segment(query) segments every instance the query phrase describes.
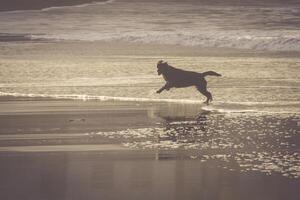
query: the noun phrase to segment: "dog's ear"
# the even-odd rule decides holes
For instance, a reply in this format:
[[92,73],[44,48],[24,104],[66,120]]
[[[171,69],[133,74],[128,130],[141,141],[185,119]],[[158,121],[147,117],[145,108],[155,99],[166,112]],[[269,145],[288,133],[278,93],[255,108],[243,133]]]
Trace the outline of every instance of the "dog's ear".
[[159,64],[163,63],[163,60],[159,60],[161,61],[158,61],[158,65]]

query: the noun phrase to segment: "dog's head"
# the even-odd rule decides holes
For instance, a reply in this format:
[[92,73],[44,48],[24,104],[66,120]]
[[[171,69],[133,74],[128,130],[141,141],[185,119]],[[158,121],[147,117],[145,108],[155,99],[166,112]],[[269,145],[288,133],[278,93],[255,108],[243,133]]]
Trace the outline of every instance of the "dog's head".
[[157,69],[158,75],[164,74],[167,70],[168,66],[169,67],[168,63],[163,61],[164,60],[160,60],[157,64]]

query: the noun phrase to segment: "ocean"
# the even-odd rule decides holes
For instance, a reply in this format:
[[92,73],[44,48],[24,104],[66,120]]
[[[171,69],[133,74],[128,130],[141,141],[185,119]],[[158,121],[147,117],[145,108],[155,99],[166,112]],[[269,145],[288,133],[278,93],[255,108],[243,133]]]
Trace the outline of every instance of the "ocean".
[[71,40],[90,41],[113,41],[117,40],[129,42],[151,44],[171,44],[187,46],[195,46],[221,48],[229,48],[278,51],[300,51],[300,38],[299,33],[300,19],[300,6],[298,1],[289,0],[284,2],[275,0],[263,1],[215,1],[195,0],[181,1],[167,0],[161,1],[141,0],[107,0],[109,1],[74,6],[52,7],[39,10],[0,12],[1,22],[1,33],[12,34],[23,34],[33,39]]
[[[39,10],[32,10],[0,12],[0,26],[2,38],[12,38],[17,37],[22,40],[37,41],[45,40],[50,42],[81,41],[129,42],[135,44],[174,45],[178,47],[191,47],[220,50],[228,48],[239,51],[246,50],[257,52],[283,52],[287,54],[300,51],[300,5],[295,1],[280,3],[280,1],[242,1],[152,1],[110,0],[108,1],[74,6],[52,7]],[[152,58],[150,54],[144,59],[140,57],[132,57],[114,58],[113,54],[111,58],[100,59],[91,61],[96,63],[80,63],[85,61],[79,60],[62,63],[56,60],[30,61],[26,63],[20,61],[2,60],[0,67],[1,75],[0,91],[3,96],[9,93],[16,95],[76,96],[75,98],[89,98],[116,97],[156,99],[162,98],[199,100],[202,96],[192,89],[184,93],[179,90],[175,90],[159,96],[153,91],[163,83],[156,75],[155,68],[156,62],[160,59],[164,59],[163,55]],[[271,110],[287,112],[299,112],[299,57],[289,58],[209,58],[193,56],[186,58],[171,57],[168,62],[174,66],[196,71],[215,70],[223,75],[222,79],[210,78],[209,85],[215,97],[215,103],[235,104],[248,110]],[[2,43],[2,48],[7,44]]]
[[[173,45],[189,47],[214,48],[216,52],[226,48],[259,52],[283,52],[287,54],[300,51],[300,7],[298,3],[283,4],[279,2],[266,2],[264,6],[259,3],[248,2],[240,3],[232,1],[227,2],[185,1],[111,1],[73,6],[57,7],[52,7],[39,10],[0,12],[2,38],[17,36],[24,40],[43,40],[52,42],[83,41],[127,42],[137,44]],[[41,96],[79,98],[138,100],[143,96],[143,100],[164,99],[175,99],[201,101],[201,95],[193,89],[176,90],[160,95],[155,94],[155,90],[162,84],[161,78],[156,76],[155,67],[157,60],[163,59],[163,55],[152,58],[149,54],[145,59],[135,56],[116,58],[117,54],[110,57],[91,61],[80,60],[63,62],[55,60],[32,61],[26,62],[19,61],[3,60],[1,64],[1,94]],[[224,75],[221,79],[209,78],[209,85],[215,97],[215,105],[219,108],[228,107],[235,107],[242,110],[286,112],[299,112],[299,75],[299,60],[297,56],[292,58],[220,58],[191,56],[183,58],[173,57],[169,59],[170,65],[196,71],[215,70]]]

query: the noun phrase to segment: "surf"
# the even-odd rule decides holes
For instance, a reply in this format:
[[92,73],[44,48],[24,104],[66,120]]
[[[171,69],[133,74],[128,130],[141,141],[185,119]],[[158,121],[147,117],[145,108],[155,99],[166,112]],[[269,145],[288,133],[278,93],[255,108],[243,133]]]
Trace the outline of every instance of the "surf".
[[110,96],[95,95],[79,94],[38,94],[28,93],[30,94],[11,92],[0,92],[0,97],[26,98],[33,99],[52,99],[65,100],[98,101],[110,101],[146,103],[164,103],[193,105],[200,106],[203,111],[207,111],[217,113],[261,113],[270,114],[279,113],[286,114],[290,113],[299,114],[300,110],[295,108],[300,108],[300,101],[293,101],[255,102],[214,101],[210,105],[206,105],[202,100],[190,99],[170,99],[148,98],[132,97]]
[[55,6],[51,6],[39,9],[24,9],[16,10],[0,11],[1,15],[3,13],[13,13],[11,14],[18,13],[36,12],[44,12],[56,10],[68,9],[77,8],[84,8],[89,6],[104,5],[109,4],[115,2],[115,0],[108,0],[104,1],[99,1],[101,2],[92,1],[89,3],[84,3],[73,5],[67,5]]
[[47,11],[56,10],[70,8],[82,8],[90,6],[100,5],[104,5],[109,4],[115,2],[115,0],[109,0],[105,1],[99,2],[94,2],[82,4],[77,5],[65,6],[55,6],[42,9],[40,10],[43,11]]

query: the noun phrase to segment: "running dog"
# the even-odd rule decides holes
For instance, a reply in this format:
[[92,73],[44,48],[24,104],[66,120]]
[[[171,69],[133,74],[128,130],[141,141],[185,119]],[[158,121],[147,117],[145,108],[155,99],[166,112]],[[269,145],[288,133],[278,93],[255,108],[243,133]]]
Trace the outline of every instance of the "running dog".
[[176,88],[180,88],[192,86],[196,86],[197,90],[207,98],[205,102],[208,105],[210,101],[212,101],[213,100],[212,95],[208,90],[207,92],[207,82],[204,77],[208,75],[213,76],[221,76],[221,74],[219,74],[213,71],[208,71],[201,73],[191,71],[187,71],[170,66],[167,62],[160,60],[157,64],[157,69],[158,75],[162,75],[166,82],[166,84],[156,92],[160,93],[164,90],[168,90],[174,87]]

